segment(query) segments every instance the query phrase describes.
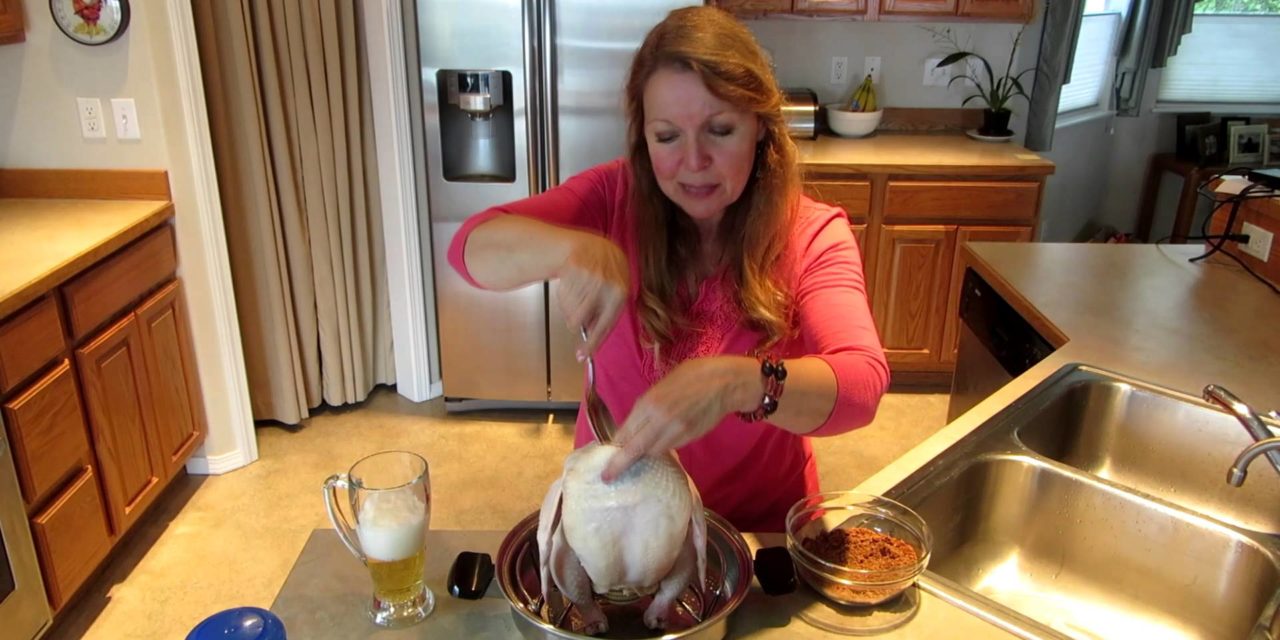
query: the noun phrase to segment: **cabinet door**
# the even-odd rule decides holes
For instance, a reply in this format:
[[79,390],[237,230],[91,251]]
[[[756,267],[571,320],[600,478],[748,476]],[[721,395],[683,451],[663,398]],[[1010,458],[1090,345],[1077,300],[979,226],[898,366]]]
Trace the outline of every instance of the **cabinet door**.
[[148,299],[135,312],[137,318],[146,366],[146,376],[151,395],[156,420],[151,442],[162,461],[165,479],[172,477],[199,443],[204,433],[203,406],[182,294],[181,282],[175,280]]
[[149,442],[154,422],[151,396],[147,378],[141,336],[136,318],[130,315],[109,328],[92,341],[76,350],[76,358],[90,420],[90,426],[115,534],[120,535],[131,526],[160,491],[164,466]]
[[880,13],[887,15],[956,15],[957,0],[881,0]]
[[24,42],[25,38],[24,23],[21,0],[0,0],[0,44],[8,44]]
[[794,0],[794,12],[834,14],[865,14],[867,9],[867,0]]
[[1033,0],[959,0],[958,15],[966,17],[973,17],[1018,20],[1020,21],[1027,20],[1031,17],[1033,8]]
[[1018,227],[959,227],[956,236],[956,244],[950,274],[949,292],[945,320],[942,360],[949,363],[955,363],[959,336],[959,321],[958,316],[959,300],[963,275],[963,246],[969,242],[1029,242],[1033,233],[1031,227],[1016,226]]
[[112,541],[98,486],[92,467],[85,467],[63,492],[44,510],[32,518],[32,530],[51,606],[55,611],[61,608],[101,563],[111,549]]
[[943,329],[942,319],[945,311],[955,234],[955,226],[883,225],[880,231],[873,303],[875,319],[889,362],[915,363],[938,363]]
[[789,12],[792,8],[792,0],[715,0],[715,5],[729,12],[737,14],[755,14],[769,12]]

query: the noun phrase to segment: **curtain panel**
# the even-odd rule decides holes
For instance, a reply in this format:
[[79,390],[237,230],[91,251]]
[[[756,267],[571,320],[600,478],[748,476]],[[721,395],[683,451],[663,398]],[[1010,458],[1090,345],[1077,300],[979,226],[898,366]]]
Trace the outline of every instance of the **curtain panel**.
[[254,418],[296,424],[319,404],[340,405],[363,400],[376,384],[395,382],[368,79],[357,4],[340,0],[228,0],[193,3],[217,172]]
[[1040,43],[1033,89],[1030,101],[1025,145],[1029,150],[1046,151],[1051,150],[1056,124],[1059,101],[1062,87],[1070,81],[1071,69],[1084,11],[1084,0],[1046,0],[1045,18]]
[[1175,54],[1183,36],[1191,31],[1193,6],[1196,0],[1132,0],[1123,39],[1118,56],[1113,87],[1112,105],[1118,116],[1129,117],[1139,116],[1148,73],[1149,69],[1165,67],[1169,58]]

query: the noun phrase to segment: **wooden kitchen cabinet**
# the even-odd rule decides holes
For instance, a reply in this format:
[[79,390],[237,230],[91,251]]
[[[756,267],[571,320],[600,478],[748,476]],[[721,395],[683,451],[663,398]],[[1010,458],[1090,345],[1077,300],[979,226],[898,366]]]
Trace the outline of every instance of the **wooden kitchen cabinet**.
[[938,16],[956,16],[957,0],[880,0],[880,13],[886,15],[915,15]]
[[1034,0],[959,0],[958,13],[959,17],[976,18],[1005,19],[1023,21],[1029,21],[1032,17],[1034,6]]
[[866,14],[869,1],[873,2],[876,0],[795,0],[793,9],[796,13],[819,14],[832,14],[849,15]]
[[938,361],[956,228],[942,225],[885,225],[880,229],[872,305],[873,313],[887,357],[892,363],[929,363]]
[[50,372],[3,404],[4,421],[8,427],[22,494],[28,508],[34,507],[50,496],[69,478],[93,462],[86,423],[81,406],[81,400],[70,364],[65,358]]
[[174,280],[142,304],[136,312],[145,362],[147,385],[150,389],[156,424],[149,433],[152,437],[150,444],[158,454],[166,479],[175,475],[198,445],[205,430],[202,413],[196,408],[203,406],[194,359],[194,353],[182,296],[181,282]]
[[914,20],[947,21],[1006,21],[1027,22],[1031,18],[1034,0],[712,0],[712,4],[744,18],[751,18],[783,13],[820,16],[843,16],[859,20],[887,20],[891,21]]
[[0,0],[0,44],[10,44],[23,42],[25,38],[25,26],[22,8],[22,0]]
[[756,15],[766,13],[790,12],[792,8],[792,0],[715,0],[715,5],[727,11],[737,14]]
[[97,481],[91,467],[85,467],[60,497],[32,519],[32,530],[51,607],[58,611],[102,562],[110,551],[113,541],[104,512]]
[[897,380],[907,384],[946,385],[954,365],[954,346],[958,332],[955,319],[961,273],[955,267],[960,245],[969,241],[1028,241],[1034,236],[1043,181],[1033,174],[982,175],[911,173],[839,173],[824,169],[810,171],[803,190],[813,199],[845,208],[862,256],[867,295],[886,356]]
[[76,358],[91,423],[92,437],[97,453],[114,533],[118,536],[127,531],[157,495],[162,486],[165,467],[151,442],[156,429],[151,408],[152,400],[141,336],[136,317],[129,315],[76,351]]

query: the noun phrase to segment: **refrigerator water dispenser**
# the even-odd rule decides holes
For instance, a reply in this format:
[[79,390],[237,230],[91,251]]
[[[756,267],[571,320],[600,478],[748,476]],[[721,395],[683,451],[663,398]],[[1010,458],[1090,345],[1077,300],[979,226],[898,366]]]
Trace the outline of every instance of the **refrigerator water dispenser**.
[[492,70],[456,70],[442,69],[437,72],[437,84],[439,91],[439,110],[443,177],[450,182],[493,182],[510,183],[515,181],[514,117],[512,101],[506,99],[511,93],[511,72]]

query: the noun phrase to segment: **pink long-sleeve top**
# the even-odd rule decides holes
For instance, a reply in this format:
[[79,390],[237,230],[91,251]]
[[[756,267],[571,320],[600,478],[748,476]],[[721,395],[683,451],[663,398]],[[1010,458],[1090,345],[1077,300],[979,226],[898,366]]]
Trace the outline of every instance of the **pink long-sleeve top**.
[[[617,243],[629,259],[632,292],[624,312],[597,352],[597,392],[620,424],[639,397],[676,364],[688,358],[725,354],[752,354],[763,334],[749,327],[735,305],[731,286],[722,275],[703,280],[688,316],[689,324],[659,363],[641,344],[636,302],[640,277],[633,212],[629,198],[631,175],[626,160],[617,160],[589,169],[545,193],[478,213],[464,223],[449,246],[448,261],[465,280],[478,287],[464,263],[464,248],[471,231],[484,222],[507,213],[598,233]],[[889,370],[868,306],[860,254],[842,209],[801,197],[781,263],[785,284],[792,295],[795,335],[770,351],[781,358],[817,357],[832,367],[837,383],[837,398],[830,415],[810,436],[833,436],[870,423],[889,381]],[[782,531],[787,509],[804,496],[819,491],[816,461],[809,440],[763,421],[749,424],[731,413],[703,437],[677,450],[679,458],[698,488],[704,504],[743,531]],[[574,446],[581,446],[594,440],[583,411],[578,412]]]

